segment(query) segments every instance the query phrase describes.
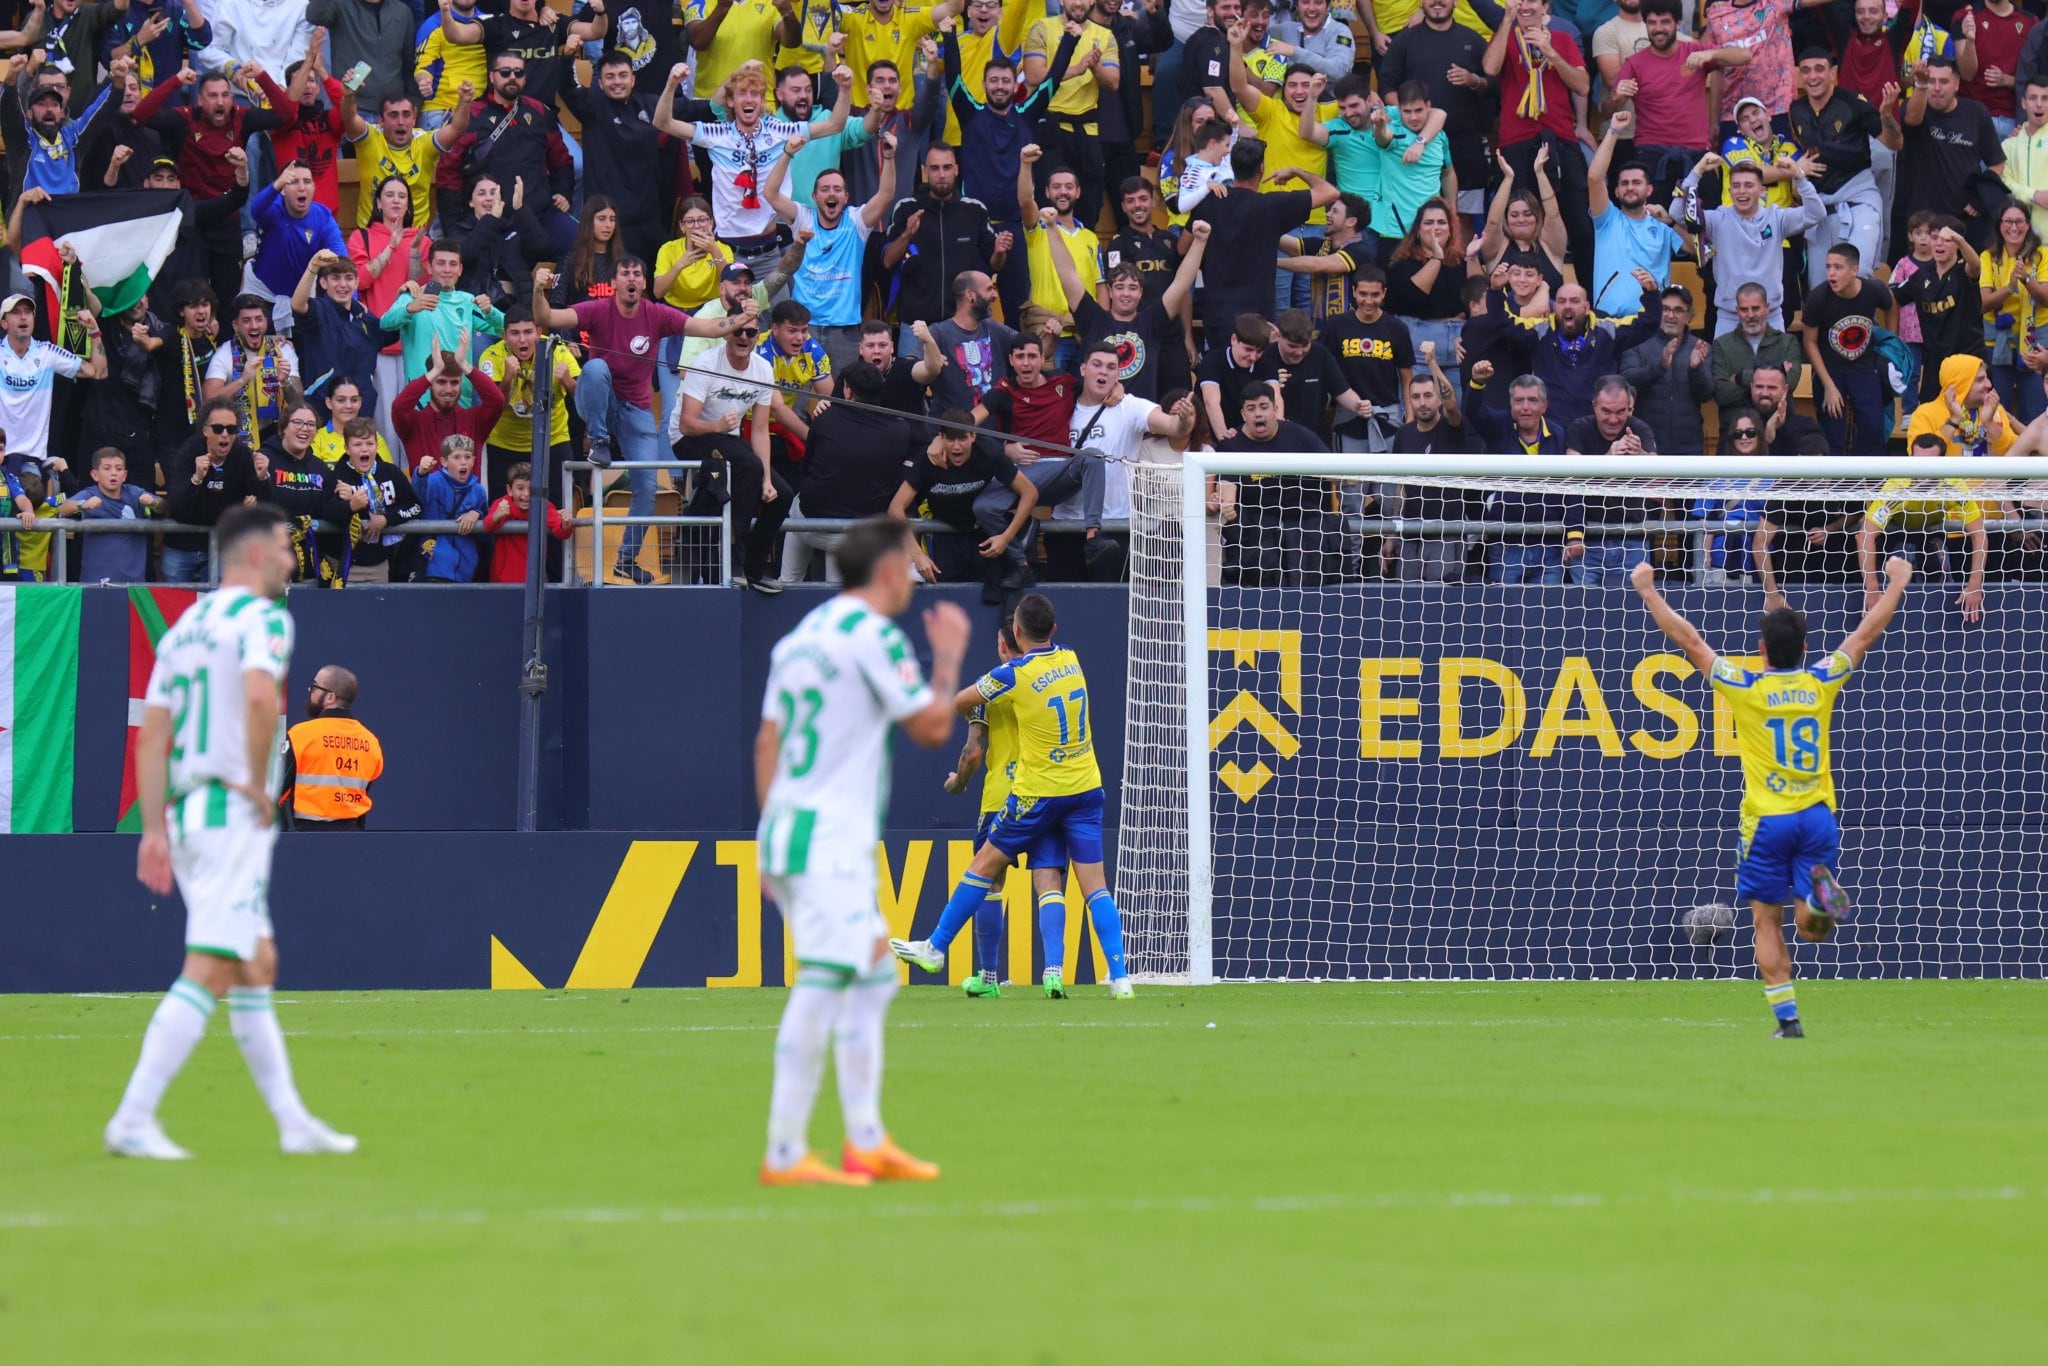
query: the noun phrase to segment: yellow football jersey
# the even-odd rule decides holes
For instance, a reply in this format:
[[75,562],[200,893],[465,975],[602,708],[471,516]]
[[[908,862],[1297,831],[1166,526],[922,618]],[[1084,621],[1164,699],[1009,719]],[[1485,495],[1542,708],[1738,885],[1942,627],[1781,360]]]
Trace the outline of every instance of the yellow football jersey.
[[1847,655],[1837,650],[1816,666],[1756,672],[1727,657],[1718,657],[1711,674],[1711,686],[1731,706],[1746,785],[1740,814],[1745,819],[1797,813],[1817,804],[1835,807],[1829,732],[1835,698],[1855,667]]
[[988,703],[1006,698],[1016,730],[1016,751],[1012,789],[1017,796],[1030,798],[1075,795],[1094,791],[1103,785],[1094,749],[1086,680],[1076,654],[1063,647],[1048,645],[998,666],[980,679],[976,689]]
[[1002,811],[1013,788],[1017,767],[1018,745],[1017,728],[1011,704],[1005,700],[986,704],[983,716],[988,729],[987,749],[984,761],[984,780],[981,793],[980,812],[984,815]]

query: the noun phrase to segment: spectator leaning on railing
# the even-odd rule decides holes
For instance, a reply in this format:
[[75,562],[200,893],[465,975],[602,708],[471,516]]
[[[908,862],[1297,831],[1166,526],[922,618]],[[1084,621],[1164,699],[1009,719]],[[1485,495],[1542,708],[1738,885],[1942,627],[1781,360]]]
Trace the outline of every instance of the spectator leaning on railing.
[[[243,438],[240,405],[228,398],[209,399],[201,408],[199,430],[184,445],[164,458],[168,508],[174,522],[211,528],[226,510],[260,494],[263,486],[256,476],[253,454]],[[211,545],[205,532],[166,534],[161,563],[163,580],[175,583],[207,583]]]
[[481,557],[479,546],[472,536],[490,504],[481,481],[474,476],[477,453],[475,440],[465,435],[451,434],[442,441],[438,458],[421,463],[422,477],[419,484],[423,520],[456,522],[455,533],[437,533],[430,544],[423,576],[426,582],[463,583],[474,581]]

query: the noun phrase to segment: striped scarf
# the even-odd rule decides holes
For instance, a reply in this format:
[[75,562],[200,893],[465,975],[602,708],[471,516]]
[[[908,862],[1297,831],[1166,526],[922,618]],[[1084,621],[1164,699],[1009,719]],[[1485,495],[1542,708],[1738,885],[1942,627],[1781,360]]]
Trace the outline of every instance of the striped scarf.
[[1517,30],[1516,39],[1522,60],[1529,76],[1527,84],[1517,106],[1518,115],[1532,122],[1539,122],[1547,110],[1547,101],[1544,83],[1547,72],[1547,64],[1523,31]]

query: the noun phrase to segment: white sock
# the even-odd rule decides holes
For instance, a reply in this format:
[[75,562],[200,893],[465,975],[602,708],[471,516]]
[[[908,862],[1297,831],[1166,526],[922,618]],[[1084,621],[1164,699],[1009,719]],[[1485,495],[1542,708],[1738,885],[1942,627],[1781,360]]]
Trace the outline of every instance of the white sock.
[[232,1032],[256,1085],[281,1129],[303,1124],[311,1118],[296,1090],[280,1026],[274,1012],[270,986],[231,988],[227,997]]
[[849,988],[835,1031],[837,1077],[846,1133],[853,1146],[867,1151],[876,1148],[887,1138],[880,1111],[883,1064],[883,1023],[899,982],[892,967]]
[[216,1000],[204,987],[180,976],[161,1001],[145,1033],[141,1053],[115,1117],[123,1126],[153,1122],[162,1096],[204,1036]]
[[823,1072],[828,1038],[846,992],[844,988],[799,982],[792,990],[778,1030],[768,1134],[767,1166],[782,1171],[794,1165],[809,1150],[808,1126]]

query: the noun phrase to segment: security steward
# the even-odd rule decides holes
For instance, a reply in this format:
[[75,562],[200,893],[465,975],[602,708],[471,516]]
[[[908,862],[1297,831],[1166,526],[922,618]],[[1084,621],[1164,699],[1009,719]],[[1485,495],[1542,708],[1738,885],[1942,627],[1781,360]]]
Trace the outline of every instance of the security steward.
[[379,740],[350,712],[359,688],[356,675],[341,666],[327,665],[318,670],[308,693],[306,720],[290,728],[284,751],[284,778],[280,804],[287,828],[302,830],[363,830],[372,804],[369,788],[383,771],[383,756]]

